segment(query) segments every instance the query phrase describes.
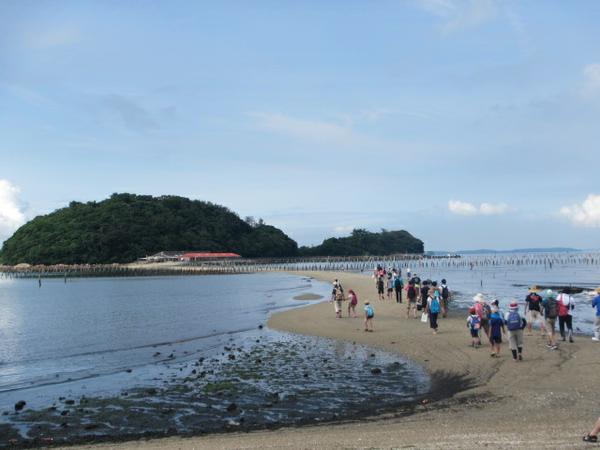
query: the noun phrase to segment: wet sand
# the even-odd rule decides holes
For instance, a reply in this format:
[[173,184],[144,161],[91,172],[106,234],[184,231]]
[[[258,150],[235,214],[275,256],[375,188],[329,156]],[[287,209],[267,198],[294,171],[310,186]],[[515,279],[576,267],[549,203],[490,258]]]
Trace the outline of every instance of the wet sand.
[[319,300],[323,298],[323,296],[312,293],[305,293],[297,296],[293,297],[294,300],[306,301],[310,301]]
[[417,406],[413,414],[399,417],[390,415],[353,422],[256,432],[206,436],[187,438],[181,437],[95,446],[94,448],[121,448],[214,449],[237,448],[253,449],[276,448],[479,448],[484,445],[499,448],[591,448],[580,440],[600,413],[597,390],[600,377],[600,344],[592,342],[589,336],[576,336],[574,344],[562,343],[558,351],[548,350],[538,332],[525,337],[524,362],[513,363],[507,343],[502,346],[501,359],[490,358],[487,344],[479,349],[471,348],[465,312],[451,313],[447,319],[440,319],[439,335],[434,336],[427,325],[412,318],[406,319],[406,304],[377,300],[373,279],[363,275],[330,272],[322,273],[307,272],[302,274],[324,281],[339,279],[346,289],[352,288],[357,292],[361,311],[364,300],[370,299],[375,308],[375,333],[362,332],[362,319],[348,318],[344,309],[344,318],[335,320],[333,305],[327,302],[274,315],[268,324],[272,328],[308,335],[322,336],[369,345],[404,355],[423,365],[438,380],[440,372],[468,378],[471,386],[449,398],[443,398],[444,392],[451,393],[453,386],[437,385],[438,397]]

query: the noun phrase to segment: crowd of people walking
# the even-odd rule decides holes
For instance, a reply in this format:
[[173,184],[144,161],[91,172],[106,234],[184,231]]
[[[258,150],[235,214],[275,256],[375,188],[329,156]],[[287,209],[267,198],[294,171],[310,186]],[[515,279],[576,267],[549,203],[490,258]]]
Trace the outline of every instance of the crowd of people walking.
[[[469,307],[466,322],[471,340],[470,344],[473,349],[481,348],[484,342],[488,342],[492,359],[500,357],[502,345],[506,339],[514,362],[523,362],[524,344],[524,332],[532,336],[537,328],[546,341],[546,347],[550,350],[558,350],[559,342],[575,343],[572,314],[575,308],[575,303],[567,288],[557,292],[531,285],[521,307],[516,299],[511,299],[508,305],[508,310],[503,312],[497,299],[490,301],[480,292],[473,297],[473,304]],[[406,317],[421,318],[421,322],[428,323],[434,335],[438,334],[438,318],[447,316],[452,294],[445,278],[439,283],[432,280],[424,280],[407,268],[404,279],[401,269],[394,268],[386,269],[380,265],[372,272],[379,301],[394,301],[399,304],[406,303]],[[346,298],[342,284],[336,279],[333,284],[332,300],[335,304],[336,318],[342,318],[342,303]],[[595,315],[593,341],[600,342],[600,288],[596,288],[591,304],[595,311]],[[368,299],[364,304],[364,332],[373,332],[374,328],[375,307]],[[358,296],[354,290],[350,289],[347,296],[348,306],[348,317],[357,317]],[[597,436],[600,431],[600,417],[588,435],[584,436],[584,441],[597,443]],[[558,335],[555,329],[558,322]]]

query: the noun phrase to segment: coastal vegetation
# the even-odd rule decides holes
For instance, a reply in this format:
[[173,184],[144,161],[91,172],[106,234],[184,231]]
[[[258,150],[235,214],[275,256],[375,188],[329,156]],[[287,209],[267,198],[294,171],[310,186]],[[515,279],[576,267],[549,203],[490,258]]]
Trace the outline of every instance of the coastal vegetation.
[[375,255],[382,256],[403,253],[413,253],[422,254],[424,250],[424,246],[423,242],[404,230],[396,231],[390,231],[383,229],[378,233],[368,231],[364,229],[354,229],[349,237],[335,238],[331,238],[324,240],[322,244],[314,247],[301,247],[298,252],[303,256],[362,256]]
[[423,242],[406,231],[392,231],[370,232],[363,229],[354,229],[349,237],[325,239],[321,245],[299,249],[296,242],[279,229],[251,216],[242,219],[235,213],[224,207],[212,203],[175,196],[152,196],[121,193],[99,202],[72,202],[66,207],[33,219],[21,227],[4,243],[0,252],[0,264],[14,265],[19,263],[38,264],[93,264],[124,263],[165,250],[233,252],[245,257],[273,258],[301,256],[350,256],[389,255],[403,253],[423,253]]
[[113,195],[104,201],[83,203],[71,202],[69,206],[35,218],[18,229],[13,236],[4,242],[0,256],[0,263],[13,265],[24,262],[31,264],[90,264],[126,262],[164,250],[191,250],[236,252],[246,257],[272,257],[295,256],[297,252],[297,243],[277,228],[267,225],[262,221],[245,221],[227,208],[212,203],[175,196],[163,196],[157,197],[124,193]]

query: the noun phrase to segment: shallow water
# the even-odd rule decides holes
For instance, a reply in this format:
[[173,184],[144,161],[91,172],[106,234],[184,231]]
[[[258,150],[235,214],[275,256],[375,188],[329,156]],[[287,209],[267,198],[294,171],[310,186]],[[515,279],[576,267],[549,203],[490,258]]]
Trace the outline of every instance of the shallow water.
[[[311,304],[293,299],[298,294],[313,293],[328,297],[330,284],[276,272],[250,275],[101,279],[43,280],[40,288],[36,280],[1,280],[0,285],[0,412],[0,428],[6,426],[5,438],[53,436],[66,442],[88,435],[123,437],[147,433],[192,433],[296,424],[375,414],[413,400],[430,390],[429,378],[422,368],[394,355],[351,344],[281,333],[260,327],[274,311]],[[17,415],[13,408],[18,399],[27,401],[26,409]],[[370,372],[377,367],[382,373]]]

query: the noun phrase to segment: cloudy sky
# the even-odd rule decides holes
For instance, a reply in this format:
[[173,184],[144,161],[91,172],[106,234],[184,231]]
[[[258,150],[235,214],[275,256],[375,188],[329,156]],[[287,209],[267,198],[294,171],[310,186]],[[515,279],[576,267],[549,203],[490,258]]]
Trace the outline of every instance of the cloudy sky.
[[538,246],[600,247],[600,1],[479,0],[285,1],[154,2],[150,1],[40,2],[6,0],[0,3],[0,242],[26,220],[76,201],[102,200],[114,192],[181,195],[222,204],[244,216],[251,214],[283,229],[301,244],[314,244],[331,235],[345,236],[353,227],[407,229],[425,241],[426,249],[508,248]]

